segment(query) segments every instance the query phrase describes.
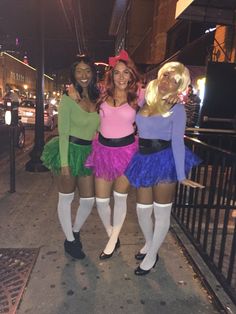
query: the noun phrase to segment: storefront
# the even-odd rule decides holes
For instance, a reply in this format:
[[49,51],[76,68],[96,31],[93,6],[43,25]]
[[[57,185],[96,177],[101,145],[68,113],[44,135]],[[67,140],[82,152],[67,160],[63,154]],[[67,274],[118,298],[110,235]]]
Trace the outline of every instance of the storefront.
[[[36,69],[5,52],[0,52],[0,64],[1,68],[0,75],[0,100],[6,92],[6,87],[7,85],[11,87],[11,89],[18,93],[21,98],[31,98],[35,97],[36,93],[36,76],[37,74]],[[45,81],[44,79],[45,89],[45,93],[48,94],[48,93],[53,94],[53,80],[54,79],[45,74]]]

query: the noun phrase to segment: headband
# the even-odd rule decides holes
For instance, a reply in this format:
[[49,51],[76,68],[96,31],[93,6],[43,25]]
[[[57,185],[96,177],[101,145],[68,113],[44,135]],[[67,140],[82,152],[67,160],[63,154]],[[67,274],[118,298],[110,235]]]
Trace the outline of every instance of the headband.
[[127,52],[125,50],[121,50],[119,54],[120,55],[118,55],[114,57],[109,57],[109,66],[114,67],[115,67],[118,61],[128,61],[129,57]]

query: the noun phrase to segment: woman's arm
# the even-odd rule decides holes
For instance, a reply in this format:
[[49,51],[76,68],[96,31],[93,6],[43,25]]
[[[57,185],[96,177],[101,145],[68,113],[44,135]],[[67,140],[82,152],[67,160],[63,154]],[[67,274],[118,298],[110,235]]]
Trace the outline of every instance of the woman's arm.
[[174,157],[176,170],[177,174],[177,177],[179,181],[186,179],[185,172],[185,154],[184,137],[186,121],[186,115],[184,107],[182,104],[177,104],[173,107],[172,122],[171,138],[172,144],[172,149]]
[[[68,96],[64,95],[59,106],[58,118],[58,122],[59,142],[59,148],[61,163],[62,170],[63,174],[68,174],[69,169],[68,167],[68,155],[69,143],[70,117],[70,113],[71,107],[70,109],[70,104],[68,101]],[[63,170],[64,166],[68,168],[67,170],[65,169]]]
[[184,138],[186,119],[186,115],[184,107],[184,105],[177,105],[174,109],[175,111],[173,117],[172,141],[172,145],[173,153],[175,161],[177,176],[180,183],[186,186],[192,187],[193,188],[204,188],[204,186],[197,182],[187,179],[185,175],[185,151]]

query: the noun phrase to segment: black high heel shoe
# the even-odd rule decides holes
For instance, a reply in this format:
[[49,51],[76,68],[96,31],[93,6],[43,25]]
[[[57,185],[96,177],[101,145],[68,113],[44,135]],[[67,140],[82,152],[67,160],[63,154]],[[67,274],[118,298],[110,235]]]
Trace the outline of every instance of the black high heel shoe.
[[120,246],[120,242],[119,237],[118,239],[115,246],[114,250],[109,254],[107,254],[103,252],[100,254],[99,258],[102,260],[106,259],[111,258],[115,250],[116,251]]
[[[139,265],[135,270],[135,272],[134,270],[135,275],[141,276],[146,275],[150,272],[151,269],[147,270],[142,269]],[[155,264],[154,262],[154,264],[152,268],[154,268],[156,265],[159,259],[159,257],[157,253]]]
[[137,252],[139,253],[135,254],[135,259],[138,260],[143,260],[145,258],[146,254],[146,253]]
[[120,241],[118,237],[115,247],[115,251],[116,250],[120,247]]

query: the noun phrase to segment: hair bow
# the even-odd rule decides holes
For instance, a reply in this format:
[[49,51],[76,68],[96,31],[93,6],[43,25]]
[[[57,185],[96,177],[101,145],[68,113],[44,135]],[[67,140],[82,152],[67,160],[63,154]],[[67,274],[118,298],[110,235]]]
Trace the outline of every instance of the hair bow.
[[124,61],[128,61],[129,57],[127,52],[125,50],[121,50],[119,54],[120,55],[118,55],[114,57],[109,57],[109,66],[114,67],[116,66],[114,65],[116,65],[118,61],[122,60]]

